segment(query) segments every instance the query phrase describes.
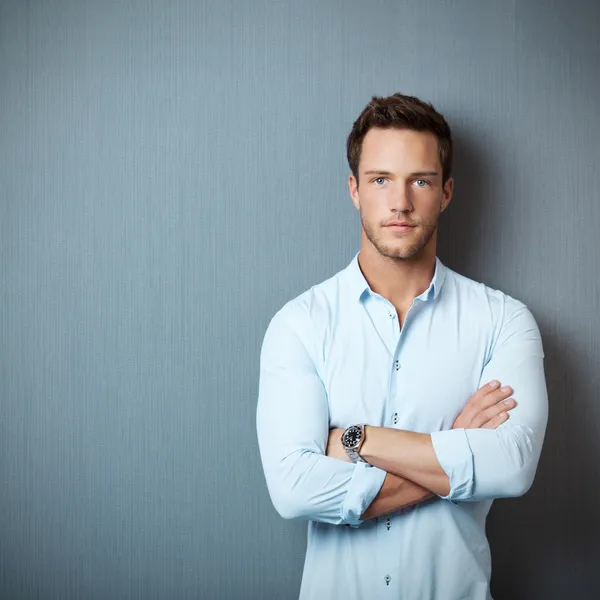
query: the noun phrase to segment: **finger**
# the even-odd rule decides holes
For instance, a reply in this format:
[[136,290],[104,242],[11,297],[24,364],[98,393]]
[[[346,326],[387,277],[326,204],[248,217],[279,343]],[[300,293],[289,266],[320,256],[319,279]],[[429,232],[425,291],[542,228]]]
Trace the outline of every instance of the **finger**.
[[500,382],[495,380],[484,385],[475,392],[468,400],[467,404],[476,404],[479,402],[490,393],[496,390],[500,387]]
[[487,394],[478,400],[477,402],[472,408],[475,418],[481,413],[495,406],[500,402],[508,398],[513,390],[508,386],[503,386],[503,387]]
[[509,419],[509,415],[507,411],[502,411],[482,426],[481,428],[494,429],[498,427]]
[[481,427],[502,412],[510,410],[514,408],[516,404],[515,400],[512,397],[498,402],[493,406],[490,407],[476,415],[472,422],[472,426],[477,428]]
[[501,382],[496,381],[491,381],[480,388],[473,394],[469,398],[465,404],[461,412],[461,417],[465,422],[470,424],[472,420],[480,411],[479,403],[492,391],[498,388]]
[[465,406],[465,409],[469,410],[473,409],[474,415],[480,412],[484,409],[494,404],[493,399],[502,395],[500,392],[500,381],[492,381],[478,389],[469,399]]
[[[462,411],[464,419],[471,425],[468,426],[473,426],[473,421],[479,417],[480,413],[495,405],[512,393],[512,388],[505,386],[499,389],[500,383],[496,382],[491,382],[483,386],[472,395]],[[478,427],[489,419],[486,419],[482,422],[479,418],[477,426]]]

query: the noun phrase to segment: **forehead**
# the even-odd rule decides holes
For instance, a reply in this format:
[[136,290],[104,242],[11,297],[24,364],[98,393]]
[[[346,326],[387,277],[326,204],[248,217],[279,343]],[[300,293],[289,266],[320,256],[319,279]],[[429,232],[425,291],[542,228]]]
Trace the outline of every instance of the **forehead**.
[[379,170],[392,172],[429,170],[431,171],[440,170],[441,166],[437,139],[433,133],[401,129],[387,129],[373,128],[368,131],[363,140],[359,169],[362,172],[369,170]]

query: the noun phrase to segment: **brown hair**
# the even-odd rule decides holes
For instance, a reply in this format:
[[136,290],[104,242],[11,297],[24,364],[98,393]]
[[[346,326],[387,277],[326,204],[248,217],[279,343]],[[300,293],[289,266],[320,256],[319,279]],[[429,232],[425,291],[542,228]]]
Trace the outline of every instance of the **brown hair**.
[[364,137],[372,127],[385,129],[396,128],[432,132],[438,140],[439,154],[443,172],[442,179],[444,184],[451,175],[453,154],[453,145],[450,127],[443,116],[430,104],[412,96],[396,93],[387,97],[379,97],[373,96],[371,100],[354,123],[347,140],[347,157],[350,168],[358,182],[358,169]]

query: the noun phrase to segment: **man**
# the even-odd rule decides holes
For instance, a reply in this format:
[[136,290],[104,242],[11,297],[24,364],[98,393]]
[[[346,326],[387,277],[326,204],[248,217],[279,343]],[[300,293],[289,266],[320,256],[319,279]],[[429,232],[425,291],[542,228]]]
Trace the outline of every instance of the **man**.
[[547,397],[540,332],[532,315],[522,302],[448,269],[435,254],[438,217],[449,205],[453,192],[451,130],[443,117],[430,104],[398,93],[386,98],[374,97],[355,122],[347,143],[350,195],[363,223],[361,248],[348,267],[287,303],[272,319],[265,334],[261,354],[257,428],[262,463],[273,504],[283,517],[308,520],[308,544],[300,595],[301,600],[367,600],[387,598],[410,600],[488,600],[491,567],[490,552],[485,533],[485,520],[494,498],[522,496],[532,485],[547,424]]

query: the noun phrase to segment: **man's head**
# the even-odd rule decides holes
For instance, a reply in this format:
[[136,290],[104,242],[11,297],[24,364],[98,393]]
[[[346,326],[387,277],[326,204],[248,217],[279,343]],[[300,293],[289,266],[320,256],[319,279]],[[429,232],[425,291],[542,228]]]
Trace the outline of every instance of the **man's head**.
[[[435,110],[432,105],[410,96],[395,94],[387,98],[374,97],[355,122],[347,141],[347,155],[352,174],[349,178],[349,188],[354,205],[360,212],[363,229],[363,244],[371,245],[383,256],[400,259],[419,258],[428,248],[435,255],[435,236],[439,215],[451,201],[453,186],[451,175],[453,146],[450,128],[442,115]],[[414,226],[409,231],[388,226],[394,222],[406,222]]]

